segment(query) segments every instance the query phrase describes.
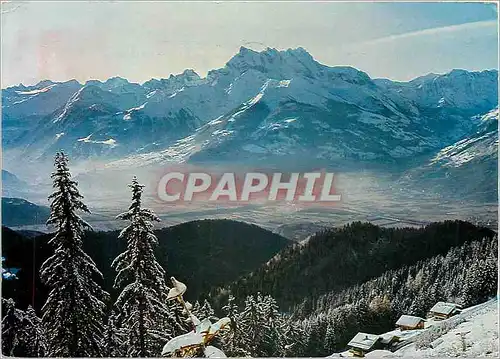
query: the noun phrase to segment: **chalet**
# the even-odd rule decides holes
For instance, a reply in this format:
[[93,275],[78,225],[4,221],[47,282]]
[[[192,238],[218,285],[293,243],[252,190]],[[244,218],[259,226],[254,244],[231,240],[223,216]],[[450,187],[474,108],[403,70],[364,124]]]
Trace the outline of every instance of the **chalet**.
[[407,330],[423,329],[424,327],[425,319],[419,317],[408,315],[403,315],[397,320],[396,325],[396,327],[402,331]]
[[382,345],[384,349],[389,349],[389,350],[400,341],[400,335],[399,335],[394,331],[390,332],[380,335],[380,342]]
[[349,351],[355,356],[359,357],[363,357],[368,352],[375,349],[379,349],[381,346],[380,340],[380,336],[378,335],[363,333],[359,332],[348,344],[349,348],[350,347]]
[[436,320],[441,320],[449,318],[454,315],[460,313],[461,310],[461,306],[457,304],[453,303],[443,302],[438,302],[431,308],[427,316],[428,318],[432,318]]

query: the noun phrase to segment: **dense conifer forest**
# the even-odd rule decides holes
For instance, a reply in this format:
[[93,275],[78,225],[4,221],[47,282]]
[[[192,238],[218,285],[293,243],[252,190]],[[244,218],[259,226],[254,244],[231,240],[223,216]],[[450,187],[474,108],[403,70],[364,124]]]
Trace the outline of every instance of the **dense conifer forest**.
[[256,291],[271,294],[283,308],[290,308],[306,299],[315,300],[320,296],[332,291],[340,291],[351,286],[379,276],[387,271],[413,265],[420,261],[439,255],[445,255],[451,248],[458,247],[468,242],[485,238],[491,239],[495,237],[494,231],[461,221],[446,221],[439,223],[434,223],[422,228],[382,228],[369,223],[355,222],[341,228],[334,228],[322,231],[312,236],[307,240],[284,249],[271,261],[250,274],[242,277],[224,288],[214,289],[211,294],[214,300],[230,292],[237,297],[243,297]]

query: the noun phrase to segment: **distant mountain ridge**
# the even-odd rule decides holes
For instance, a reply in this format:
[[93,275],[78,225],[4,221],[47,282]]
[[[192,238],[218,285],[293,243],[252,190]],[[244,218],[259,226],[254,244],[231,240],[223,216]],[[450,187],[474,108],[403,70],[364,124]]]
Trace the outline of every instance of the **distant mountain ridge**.
[[50,215],[50,211],[49,207],[37,205],[21,198],[14,198],[2,197],[2,211],[1,223],[5,226],[17,226],[28,225],[45,224]]
[[469,201],[496,203],[498,196],[497,180],[498,176],[498,119],[499,115],[498,107],[484,115],[475,118],[475,132],[461,138],[457,141],[439,151],[424,164],[411,169],[402,176],[401,183],[411,183],[415,181],[425,184],[425,180],[433,179],[433,191],[446,195],[454,195]]
[[436,153],[476,129],[472,117],[486,114],[498,105],[498,74],[497,70],[477,72],[455,70],[443,75],[427,75],[405,83],[370,78],[367,74],[352,67],[330,67],[319,63],[303,48],[284,50],[268,49],[258,52],[243,47],[223,68],[209,71],[203,79],[191,69],[165,79],[152,79],[141,85],[116,77],[103,81],[91,80],[82,85],[74,80],[59,83],[43,81],[34,86],[13,86],[2,91],[4,126],[3,137],[5,149],[15,149],[22,158],[34,160],[51,157],[55,150],[64,149],[74,158],[83,159],[95,158],[126,161],[115,165],[140,165],[168,162],[203,161],[244,159],[259,161],[300,155],[313,159],[339,162],[352,160],[400,163],[416,156]]

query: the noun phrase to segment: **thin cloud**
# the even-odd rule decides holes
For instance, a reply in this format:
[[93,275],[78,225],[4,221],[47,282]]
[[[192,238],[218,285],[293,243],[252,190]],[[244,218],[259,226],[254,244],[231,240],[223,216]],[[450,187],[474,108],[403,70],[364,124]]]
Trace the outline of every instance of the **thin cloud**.
[[493,28],[497,29],[498,25],[496,20],[488,20],[486,21],[481,21],[448,26],[432,28],[422,30],[384,37],[355,44],[358,45],[375,45],[387,43],[399,40],[412,38],[433,35],[437,35],[445,33],[451,33],[460,31],[484,28]]

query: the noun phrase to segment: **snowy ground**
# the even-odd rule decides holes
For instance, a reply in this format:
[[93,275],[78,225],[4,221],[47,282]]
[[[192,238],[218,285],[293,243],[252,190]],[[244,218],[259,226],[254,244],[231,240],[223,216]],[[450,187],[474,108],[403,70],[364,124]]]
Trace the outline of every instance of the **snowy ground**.
[[467,357],[471,358],[482,357],[499,357],[498,328],[498,300],[495,299],[478,306],[464,310],[458,317],[464,321],[437,339],[433,341],[431,348],[421,350],[417,350],[415,344],[408,345],[392,354],[398,357],[416,357],[420,358],[433,357]]
[[[469,308],[463,310],[461,314],[444,321],[437,322],[432,326],[420,331],[421,333],[412,337],[410,341],[424,343],[423,348],[418,349],[416,343],[412,343],[394,352],[383,350],[376,350],[366,354],[366,358],[426,358],[437,357],[441,358],[454,357],[464,357],[468,358],[487,357],[499,357],[498,299],[494,299],[485,303]],[[428,335],[431,329],[438,326],[451,328],[445,333],[437,337]],[[348,357],[352,355],[348,352],[334,354],[330,357]]]

